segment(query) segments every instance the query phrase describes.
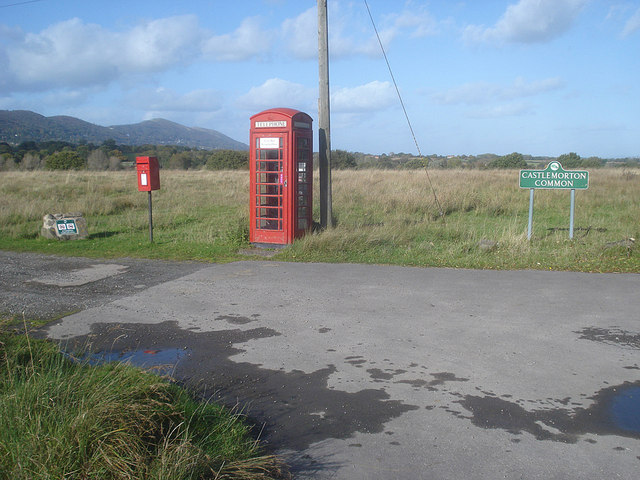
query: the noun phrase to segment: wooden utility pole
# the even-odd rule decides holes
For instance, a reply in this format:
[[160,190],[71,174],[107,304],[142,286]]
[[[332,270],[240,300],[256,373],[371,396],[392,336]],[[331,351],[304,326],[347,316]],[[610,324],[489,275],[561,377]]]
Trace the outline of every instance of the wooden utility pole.
[[319,152],[320,210],[321,217],[320,222],[322,228],[334,226],[332,211],[331,184],[331,163],[330,122],[329,81],[328,31],[327,8],[327,0],[318,0],[318,44],[319,66],[319,102],[318,106],[319,118],[319,140],[318,144]]

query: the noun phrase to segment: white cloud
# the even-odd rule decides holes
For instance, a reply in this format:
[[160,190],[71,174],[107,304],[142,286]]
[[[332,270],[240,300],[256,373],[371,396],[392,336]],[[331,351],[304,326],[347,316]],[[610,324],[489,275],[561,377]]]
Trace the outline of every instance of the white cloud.
[[504,42],[531,43],[546,42],[561,35],[568,30],[588,0],[521,0],[516,4],[509,5],[502,16],[493,27],[471,25],[466,28],[464,35],[466,40],[474,42]]
[[[369,56],[377,56],[381,55],[379,44],[368,16],[364,17],[357,15],[350,6],[342,2],[330,2],[329,9],[329,50],[332,58],[341,58],[360,55]],[[435,34],[437,30],[437,23],[429,13],[423,8],[410,9],[406,8],[399,13],[390,14],[376,20],[378,31],[385,48],[398,36],[403,35],[414,37],[422,37]],[[282,35],[284,43],[290,54],[299,59],[311,59],[317,56],[318,43],[317,34],[317,8],[313,6],[296,17],[285,20],[282,24]]]
[[265,54],[270,50],[275,34],[262,29],[258,17],[250,17],[243,20],[240,26],[233,33],[216,36],[213,36],[204,43],[203,50],[205,55],[219,61],[238,61],[260,56]]
[[75,18],[54,24],[37,33],[26,33],[3,26],[0,31],[0,86],[6,91],[25,91],[52,88],[62,88],[69,89],[99,85],[107,85],[113,81],[134,75],[162,72],[180,65],[187,65],[200,58],[207,58],[216,61],[237,61],[265,54],[270,48],[270,43],[274,35],[261,29],[258,20],[253,17],[245,19],[236,30],[228,34],[215,36],[200,27],[198,17],[194,15],[183,15],[142,22],[125,31],[111,31],[97,24],[85,23],[82,19]]
[[627,36],[632,34],[635,32],[640,30],[640,7],[628,20],[625,25],[622,34],[623,36]]
[[432,99],[439,104],[467,104],[467,105],[488,103],[495,101],[511,100],[520,98],[533,96],[562,88],[565,83],[559,78],[549,78],[532,82],[528,82],[519,76],[514,81],[512,85],[507,86],[483,82],[471,83],[466,84],[432,95]]
[[511,116],[521,116],[534,113],[533,106],[525,102],[508,102],[508,103],[485,107],[473,110],[466,116],[470,118],[495,118]]
[[193,14],[151,21],[137,26],[127,32],[112,32],[96,24],[87,24],[77,18],[55,24],[38,33],[29,33],[6,49],[8,69],[18,87],[25,89],[43,87],[74,87],[108,83],[123,74],[156,72],[190,60],[197,54],[202,32],[197,25],[197,19]]
[[138,90],[129,96],[127,103],[140,109],[158,112],[210,112],[218,110],[222,108],[223,98],[220,92],[205,89],[192,91],[185,94],[179,94],[172,90],[161,87],[153,90]]
[[113,64],[104,58],[114,55],[111,51],[113,42],[107,40],[107,32],[98,25],[87,25],[77,18],[56,24],[37,34],[30,33],[18,44],[7,52],[9,70],[20,84],[27,87],[45,84],[56,86],[61,85],[78,86],[99,82],[103,79],[113,79],[117,70]]
[[184,15],[155,20],[137,26],[129,32],[115,34],[110,38],[112,34],[108,33],[104,40],[115,40],[115,46],[123,49],[115,52],[115,57],[110,60],[121,69],[131,69],[142,72],[149,72],[160,71],[177,64],[188,63],[199,54],[200,44],[205,33],[198,25],[198,18],[194,15]]
[[266,81],[261,85],[257,87],[252,87],[249,92],[239,98],[238,102],[241,107],[250,110],[256,110],[277,107],[284,107],[297,108],[304,111],[314,108],[314,103],[317,96],[317,90],[299,84],[291,82],[278,78],[273,78]]
[[437,23],[431,14],[425,8],[418,8],[414,10],[405,9],[401,13],[389,15],[386,21],[391,23],[391,26],[387,29],[390,39],[399,34],[405,33],[412,37],[417,38],[434,35],[438,32]]
[[302,59],[309,59],[317,56],[318,48],[318,39],[317,34],[318,28],[316,6],[308,9],[296,17],[287,19],[283,22],[281,27],[285,45],[288,50],[294,57]]
[[[318,23],[316,7],[311,7],[296,17],[284,20],[281,28],[284,46],[294,58],[306,60],[316,58],[318,54]],[[373,37],[369,35],[366,41],[355,38],[354,33],[357,29],[347,26],[352,18],[351,13],[340,11],[340,4],[332,4],[330,9],[329,42],[329,52],[332,58],[338,58],[361,54],[368,55],[375,54],[379,48],[373,41]],[[345,34],[344,31],[350,31],[350,34]]]
[[337,112],[349,112],[351,113],[373,111],[383,109],[395,104],[397,96],[390,82],[373,81],[364,85],[351,88],[340,88],[331,94],[331,110]]

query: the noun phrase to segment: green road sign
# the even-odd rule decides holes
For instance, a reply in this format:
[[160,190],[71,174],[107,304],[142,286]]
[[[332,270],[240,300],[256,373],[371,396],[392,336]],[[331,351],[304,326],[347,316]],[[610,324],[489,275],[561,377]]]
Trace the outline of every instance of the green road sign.
[[583,171],[571,170],[565,171],[560,163],[556,161],[552,161],[544,170],[520,170],[519,181],[520,188],[539,189],[587,189],[589,181],[589,171]]
[[59,234],[63,235],[74,234],[79,234],[74,220],[56,220],[56,226]]

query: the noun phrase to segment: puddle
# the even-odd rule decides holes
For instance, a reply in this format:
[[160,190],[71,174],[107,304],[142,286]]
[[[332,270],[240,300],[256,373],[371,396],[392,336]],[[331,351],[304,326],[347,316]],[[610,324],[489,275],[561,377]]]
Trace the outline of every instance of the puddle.
[[627,383],[602,389],[590,398],[594,402],[587,408],[578,408],[571,410],[562,408],[527,411],[519,404],[491,395],[483,397],[468,395],[458,402],[472,415],[459,414],[455,416],[468,419],[476,426],[488,429],[501,429],[516,435],[526,432],[541,440],[559,441],[566,443],[576,443],[581,435],[589,434],[614,435],[640,439],[640,382]]
[[191,355],[191,350],[183,348],[168,348],[166,349],[140,349],[125,351],[118,351],[92,353],[83,358],[91,364],[96,364],[114,362],[128,363],[134,366],[164,374],[170,373],[183,358]]
[[623,388],[611,401],[610,412],[613,423],[618,427],[626,431],[634,432],[640,434],[640,387]]

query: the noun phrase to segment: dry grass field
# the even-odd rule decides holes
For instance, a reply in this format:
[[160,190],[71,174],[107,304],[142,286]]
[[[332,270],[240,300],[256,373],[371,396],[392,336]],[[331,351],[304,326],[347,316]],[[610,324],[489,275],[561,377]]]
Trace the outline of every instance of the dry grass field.
[[[310,234],[282,251],[274,258],[294,261],[355,262],[444,267],[632,272],[640,272],[640,258],[634,246],[640,232],[640,173],[634,170],[592,169],[589,190],[576,191],[575,238],[569,241],[569,194],[568,190],[536,191],[532,240],[527,240],[529,191],[518,188],[518,172],[505,170],[433,170],[429,172],[442,215],[424,170],[337,170],[332,173],[335,228]],[[137,192],[135,172],[1,172],[0,177],[0,221],[2,225],[0,248],[61,254],[110,257],[129,256],[183,260],[227,261],[239,258],[237,250],[247,247],[249,197],[249,180],[247,171],[161,171],[161,190],[153,192],[154,244],[148,242],[147,193]],[[81,211],[88,220],[90,239],[81,241],[57,242],[38,237],[43,214]],[[319,220],[317,175],[316,171],[314,219]]]

